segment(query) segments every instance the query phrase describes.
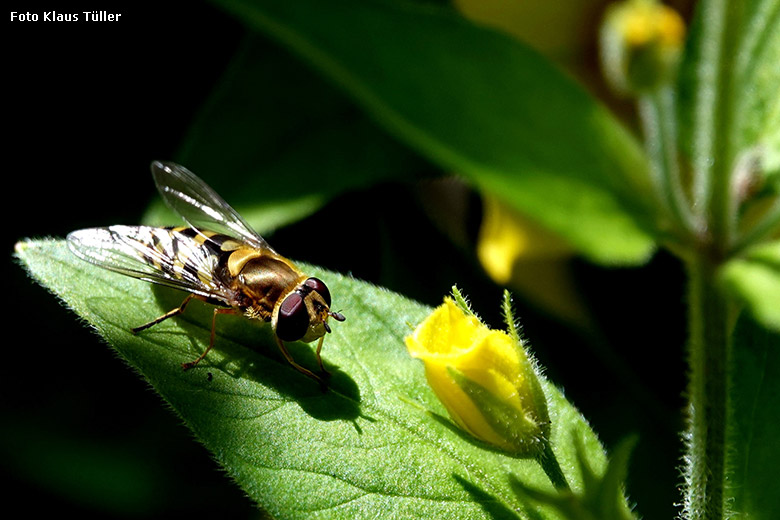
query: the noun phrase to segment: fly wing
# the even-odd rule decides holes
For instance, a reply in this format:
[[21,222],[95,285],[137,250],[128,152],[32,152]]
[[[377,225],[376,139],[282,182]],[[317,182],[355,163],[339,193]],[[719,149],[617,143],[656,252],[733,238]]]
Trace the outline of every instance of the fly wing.
[[166,204],[196,230],[212,230],[242,241],[253,247],[274,251],[269,245],[229,204],[201,179],[184,167],[174,163],[154,161],[151,167],[156,186]]
[[116,226],[78,230],[68,234],[67,241],[70,250],[83,260],[115,272],[150,282],[193,293],[232,305],[235,298],[232,291],[214,275],[219,259],[217,255],[188,235],[173,230],[143,226]]

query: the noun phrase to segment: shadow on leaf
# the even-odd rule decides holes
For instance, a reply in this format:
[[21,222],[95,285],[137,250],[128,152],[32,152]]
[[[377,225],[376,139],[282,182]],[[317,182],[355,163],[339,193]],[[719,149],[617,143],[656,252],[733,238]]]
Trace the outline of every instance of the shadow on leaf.
[[495,520],[504,520],[514,518],[522,518],[518,513],[512,510],[488,493],[459,475],[455,474],[454,478],[472,498],[476,503],[480,504],[486,513]]
[[532,453],[515,454],[509,453],[499,448],[476,438],[458,426],[450,419],[434,412],[430,411],[425,411],[429,416],[455,434],[463,440],[475,446],[488,451],[518,459],[532,459],[536,458],[536,454]]
[[[300,373],[287,363],[279,351],[269,324],[249,320],[242,316],[225,315],[217,317],[215,345],[204,360],[187,372],[181,371],[180,363],[194,360],[208,346],[214,306],[198,301],[192,301],[184,313],[133,335],[130,330],[181,305],[185,293],[157,286],[151,286],[157,303],[154,307],[156,311],[136,310],[138,303],[115,298],[89,298],[86,303],[92,314],[108,325],[128,334],[112,334],[111,344],[132,364],[150,378],[161,370],[178,374],[185,378],[201,373],[203,379],[219,370],[236,380],[247,379],[263,386],[271,388],[297,402],[306,413],[318,420],[354,420],[361,416],[359,388],[353,378],[327,361],[327,337],[323,351],[323,363],[330,374],[327,391],[323,392],[319,384]],[[287,344],[288,350],[297,363],[314,371],[318,370],[315,354],[312,346],[297,342]],[[170,368],[158,367],[162,363],[169,364]]]

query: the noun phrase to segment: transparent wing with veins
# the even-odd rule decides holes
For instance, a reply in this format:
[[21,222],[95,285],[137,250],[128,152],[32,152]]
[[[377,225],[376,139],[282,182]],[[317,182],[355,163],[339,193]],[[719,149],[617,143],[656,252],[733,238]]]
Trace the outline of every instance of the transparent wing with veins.
[[151,167],[155,183],[166,205],[183,218],[189,225],[197,230],[209,230],[222,233],[254,247],[273,251],[269,244],[220,196],[209,186],[186,168],[175,163],[154,161]]
[[67,238],[68,245],[72,252],[84,260],[109,270],[139,279],[185,291],[232,305],[235,296],[230,288],[213,274],[218,262],[216,254],[200,244],[193,237],[174,230],[144,226],[132,226],[116,225],[108,227],[84,229],[70,233]]

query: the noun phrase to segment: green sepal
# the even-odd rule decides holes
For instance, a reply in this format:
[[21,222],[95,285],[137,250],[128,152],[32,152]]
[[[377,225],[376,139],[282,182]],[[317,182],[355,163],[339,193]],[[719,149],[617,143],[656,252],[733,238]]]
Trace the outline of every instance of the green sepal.
[[521,410],[508,404],[481,385],[469,379],[461,371],[448,366],[448,372],[455,382],[475,404],[486,421],[498,436],[502,438],[511,449],[505,450],[516,456],[536,456],[543,450],[546,436],[549,432],[549,418],[546,414],[546,404],[541,419],[539,412],[531,407],[525,410]]

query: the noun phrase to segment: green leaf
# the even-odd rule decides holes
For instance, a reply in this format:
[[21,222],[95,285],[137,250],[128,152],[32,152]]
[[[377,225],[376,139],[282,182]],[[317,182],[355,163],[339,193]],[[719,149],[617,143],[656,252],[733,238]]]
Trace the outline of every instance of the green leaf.
[[[236,316],[219,316],[215,348],[199,366],[183,373],[179,363],[194,359],[208,343],[212,306],[193,301],[185,313],[134,336],[129,330],[181,304],[183,294],[103,270],[74,257],[62,241],[45,240],[17,243],[16,254],[32,275],[90,325],[159,392],[248,495],[278,519],[346,518],[446,518],[450,519],[527,518],[526,503],[511,490],[510,475],[524,485],[541,490],[554,490],[542,469],[533,460],[514,458],[484,448],[444,419],[447,414],[426,383],[422,364],[408,357],[402,339],[431,309],[375,286],[314,267],[307,269],[328,282],[336,306],[348,317],[345,323],[334,323],[323,349],[324,363],[332,374],[330,389],[324,394],[317,384],[295,371],[278,353],[268,326]],[[581,492],[584,484],[575,443],[581,444],[591,472],[603,475],[607,467],[605,452],[585,421],[552,384],[543,380],[551,418],[551,442],[556,457],[574,491]],[[317,369],[310,346],[297,343],[288,346],[295,359],[309,368]],[[540,507],[535,518],[558,519],[553,508]]]
[[[203,178],[234,206],[257,231],[263,234],[313,213],[335,196],[347,191],[363,188],[388,179],[412,178],[429,166],[419,156],[400,144],[364,116],[350,100],[292,57],[284,50],[256,36],[246,38],[207,102],[191,126],[177,161]],[[181,222],[157,199],[143,219],[155,225]]]
[[[738,152],[758,146],[766,163],[770,163],[780,152],[780,71],[780,0],[753,0],[744,2],[745,6],[739,50],[733,71],[735,88],[734,99],[734,120],[732,135]],[[729,25],[735,22],[730,16]]]
[[756,319],[763,325],[776,331],[780,331],[780,288],[780,239],[752,248],[743,257],[731,260],[723,267],[720,276],[721,283],[736,297],[744,303]]
[[718,242],[728,243],[734,222],[732,191],[738,179],[740,161],[751,154],[758,155],[767,175],[775,166],[780,144],[777,139],[780,126],[780,66],[780,0],[749,0],[743,1],[703,0],[698,5],[680,78],[681,147],[690,160],[693,172],[693,206],[700,216],[709,220],[708,230]]
[[579,462],[584,479],[584,493],[568,490],[560,489],[555,493],[533,489],[514,479],[512,485],[518,496],[525,497],[542,504],[549,504],[559,510],[562,517],[568,520],[632,520],[636,518],[626,503],[623,486],[627,475],[630,455],[636,443],[636,437],[631,437],[622,441],[610,458],[607,470],[603,473],[594,473],[590,467],[581,444],[576,442],[577,450],[582,456]]
[[769,331],[753,320],[751,316],[744,313],[739,319],[734,333],[733,366],[730,393],[732,417],[729,441],[729,480],[733,511],[739,513],[739,517],[759,520],[777,518],[780,513],[780,496],[777,492],[777,469],[780,465],[780,451],[776,445],[780,436],[780,421],[777,413],[780,408],[780,334],[776,331]]
[[480,189],[493,194],[566,238],[592,260],[608,263],[634,263],[646,260],[655,245],[647,230],[651,225],[647,206],[650,190],[645,157],[638,142],[586,92],[537,53],[508,36],[471,23],[445,9],[402,2],[356,0],[265,2],[257,0],[216,0],[252,28],[262,31],[290,48],[342,88],[381,125],[445,169],[461,174]]

